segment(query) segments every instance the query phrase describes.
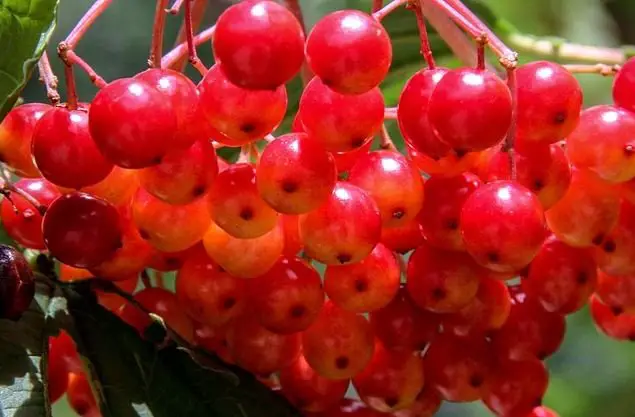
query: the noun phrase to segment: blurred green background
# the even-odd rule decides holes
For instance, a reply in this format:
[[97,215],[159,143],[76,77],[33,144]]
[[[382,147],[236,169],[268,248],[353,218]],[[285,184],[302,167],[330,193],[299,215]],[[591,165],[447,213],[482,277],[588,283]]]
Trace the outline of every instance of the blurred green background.
[[[567,335],[563,348],[548,361],[552,379],[545,403],[559,412],[562,417],[635,417],[635,344],[614,342],[597,333],[589,317],[588,309],[569,317]],[[509,21],[522,32],[547,36],[559,36],[581,43],[610,46],[622,44],[635,44],[635,0],[483,0],[499,17]],[[145,69],[155,2],[151,0],[115,0],[107,12],[94,25],[76,49],[106,80],[132,75]],[[61,0],[58,26],[52,45],[60,41],[90,5],[92,0]],[[580,77],[585,89],[585,105],[610,102],[610,79],[594,75]],[[349,6],[349,2],[342,0],[301,0],[308,25],[312,25],[325,11]],[[481,406],[446,404],[439,415],[471,417],[490,415]],[[417,67],[408,65],[386,91],[388,101],[394,103],[400,86]],[[35,77],[22,94],[26,101],[41,101],[45,99],[44,90]],[[79,98],[88,102],[96,91],[85,76],[78,72]],[[211,0],[205,20],[207,25],[231,2],[218,0]],[[180,18],[168,17],[166,48],[170,47],[180,25]],[[63,400],[54,406],[53,417],[70,417],[75,415]],[[209,64],[212,60],[209,44],[200,47],[201,58]],[[55,47],[48,48],[56,73],[61,74],[61,67],[55,55]],[[196,79],[196,74],[188,72]]]

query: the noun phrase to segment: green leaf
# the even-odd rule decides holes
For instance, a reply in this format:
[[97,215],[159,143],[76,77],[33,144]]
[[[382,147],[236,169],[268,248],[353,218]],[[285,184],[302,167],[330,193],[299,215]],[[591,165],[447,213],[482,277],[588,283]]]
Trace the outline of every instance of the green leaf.
[[2,45],[2,52],[0,56],[0,121],[13,106],[30,77],[32,72],[45,49],[49,41],[56,24],[56,13],[59,0],[0,0],[0,45]]
[[74,318],[80,352],[91,364],[90,368],[96,387],[102,398],[102,417],[254,417],[267,416],[286,417],[301,416],[283,398],[262,385],[252,376],[243,370],[223,364],[213,356],[206,356],[207,362],[201,367],[202,360],[194,361],[191,354],[182,348],[170,347],[160,349],[154,345],[139,338],[136,331],[94,302],[72,290],[67,290],[70,311]]
[[64,299],[45,284],[37,284],[34,301],[19,321],[0,320],[0,417],[50,417],[50,408],[44,378],[46,368],[45,363],[49,336],[57,333],[59,322],[66,318],[66,304]]

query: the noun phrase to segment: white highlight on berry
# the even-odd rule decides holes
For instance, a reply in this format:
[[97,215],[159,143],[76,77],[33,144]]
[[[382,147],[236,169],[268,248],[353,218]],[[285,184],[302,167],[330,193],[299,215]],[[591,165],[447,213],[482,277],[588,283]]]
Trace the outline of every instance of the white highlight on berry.
[[82,118],[81,117],[79,114],[73,113],[70,116],[70,120],[74,122],[80,122]]
[[128,91],[132,94],[136,96],[140,96],[143,94],[144,90],[143,86],[137,83],[131,83],[128,87]]
[[359,29],[363,26],[363,22],[362,21],[358,16],[352,15],[348,15],[342,20],[341,24],[342,28],[346,29],[355,30]]
[[554,73],[553,69],[550,67],[542,67],[536,71],[536,76],[539,78],[544,79],[548,79],[552,77]]
[[259,4],[251,8],[251,15],[255,17],[260,17],[265,16],[266,12],[265,8],[263,5]]
[[341,200],[351,200],[352,198],[350,194],[346,189],[341,187],[337,187],[334,191],[336,197]]
[[469,73],[468,74],[464,74],[462,79],[463,79],[464,84],[474,86],[482,85],[483,83],[483,78],[477,74]]
[[497,197],[501,200],[510,200],[511,198],[511,194],[508,188],[506,187],[502,188],[500,188],[497,192]]
[[385,158],[381,160],[381,164],[383,169],[388,172],[391,172],[398,171],[400,167],[399,163],[393,159],[391,159]]
[[607,111],[602,114],[602,120],[607,123],[614,123],[618,121],[619,117],[619,116],[618,112],[614,111]]

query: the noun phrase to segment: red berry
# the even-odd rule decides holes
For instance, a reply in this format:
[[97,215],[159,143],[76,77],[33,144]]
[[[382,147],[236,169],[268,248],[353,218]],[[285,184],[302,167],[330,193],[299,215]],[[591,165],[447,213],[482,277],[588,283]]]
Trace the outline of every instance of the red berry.
[[35,281],[33,272],[23,254],[12,247],[6,245],[0,244],[0,319],[7,319],[15,321],[19,320],[23,314],[30,306],[35,293]]
[[[20,195],[14,192],[8,192],[8,198],[4,198],[0,204],[0,215],[4,229],[11,238],[21,245],[33,249],[45,249],[45,246],[42,234],[42,216],[36,208]],[[27,193],[33,197],[41,204],[47,208],[60,194],[58,190],[54,185],[43,179],[22,179],[14,183],[14,187]]]
[[364,155],[368,153],[371,149],[373,144],[373,140],[368,140],[365,144],[358,148],[354,149],[344,152],[333,152],[331,153],[334,158],[338,172],[340,173],[348,171],[354,166],[359,158]]
[[590,300],[590,306],[591,316],[598,330],[612,339],[626,341],[635,341],[635,314],[628,312],[622,312],[616,311],[602,302],[597,295],[593,295]]
[[512,103],[510,91],[506,84],[496,75],[490,71],[468,68],[461,68],[448,71],[439,81],[430,98],[428,110],[430,125],[443,141],[456,151],[461,153],[484,150],[501,142],[510,127],[512,118]]
[[251,0],[236,4],[226,9],[217,20],[213,41],[213,46],[216,57],[222,63],[220,67],[231,82],[244,88],[265,90],[274,89],[290,80],[299,71],[304,60],[304,36],[301,24],[289,10],[274,1]]
[[623,198],[620,205],[618,220],[617,224],[613,228],[606,236],[601,244],[594,249],[596,262],[599,268],[604,272],[613,275],[631,275],[635,274],[635,264],[632,259],[635,259],[635,203],[631,202],[627,199]]
[[226,363],[231,364],[235,363],[231,356],[228,345],[227,336],[228,325],[211,327],[200,323],[195,323],[195,339],[196,345],[203,349],[215,354]]
[[424,387],[418,395],[414,403],[407,409],[393,413],[394,417],[434,417],[440,408],[442,403],[442,399],[440,395],[431,384],[426,383]]
[[472,193],[464,203],[461,213],[460,227],[466,249],[478,263],[494,271],[501,272],[513,272],[523,268],[534,258],[546,236],[546,230],[543,210],[537,197],[526,188],[512,181],[496,181],[482,186]]
[[318,416],[329,417],[386,417],[386,413],[379,412],[369,407],[364,403],[360,401],[347,398],[344,398],[339,404],[322,414],[318,414]]
[[372,250],[379,241],[381,232],[381,219],[376,204],[366,192],[354,185],[339,181],[335,186],[330,197],[321,207],[300,217],[300,235],[305,246],[305,250],[310,257],[328,265],[334,265],[358,262],[365,258]]
[[102,156],[89,133],[88,124],[88,116],[85,110],[71,110],[61,107],[57,107],[44,114],[35,127],[32,139],[32,151],[34,160],[43,177],[55,184],[60,186],[77,189],[95,184],[106,178],[113,168],[113,164]]
[[517,127],[518,138],[526,142],[549,144],[567,137],[577,125],[582,105],[582,92],[581,87],[576,79],[568,70],[556,63],[545,61],[537,61],[520,66],[516,71],[517,95]]
[[620,70],[616,75],[613,82],[613,97],[615,104],[630,111],[635,111],[635,100],[632,94],[635,87],[635,59],[631,58],[627,62],[623,64]]
[[457,175],[471,169],[475,166],[480,153],[476,152],[469,152],[468,154],[451,152],[445,156],[436,160],[420,152],[406,144],[406,148],[408,153],[409,159],[411,159],[420,170],[430,175],[440,174],[450,176]]
[[334,159],[319,142],[302,133],[291,133],[280,137],[267,145],[260,158],[256,173],[257,186],[261,196],[272,208],[281,213],[290,214],[303,214],[315,209],[324,203],[330,195],[337,179],[337,173]]
[[166,95],[147,82],[133,78],[122,78],[114,81],[98,91],[90,106],[89,113],[89,127],[91,136],[104,156],[113,163],[125,168],[142,168],[158,164],[166,153],[174,147],[174,138],[178,127],[176,115],[172,101],[167,99]]
[[[124,169],[115,165],[110,174],[103,180],[98,183],[91,186],[83,187],[80,191],[87,193],[105,200],[115,206],[120,206],[127,205],[130,201],[133,195],[139,186],[137,176],[137,170]],[[62,193],[69,193],[75,191],[58,187]]]
[[0,160],[6,164],[9,169],[17,175],[28,178],[35,178],[41,176],[33,161],[31,152],[33,132],[37,123],[45,113],[54,108],[48,104],[38,103],[29,103],[15,107],[5,116],[0,125]]
[[110,258],[122,245],[122,230],[120,217],[115,207],[105,201],[80,192],[75,192],[60,197],[53,202],[48,209],[43,219],[42,226],[44,241],[50,253],[60,261],[69,265],[81,268],[87,268],[95,266]]
[[281,85],[275,89],[263,90],[247,90],[231,83],[216,64],[207,73],[198,86],[203,115],[213,130],[219,131],[220,135],[212,134],[215,140],[229,146],[238,146],[260,139],[274,130],[283,119],[287,105],[287,95],[285,86]]
[[299,233],[299,216],[289,215],[281,215],[281,226],[284,236],[284,256],[295,257],[302,250],[303,246]]
[[333,89],[344,94],[362,94],[378,86],[387,74],[392,60],[392,49],[389,36],[381,24],[370,15],[356,10],[340,10],[323,17],[314,27],[307,38],[306,51],[307,60],[311,68],[324,83]]
[[340,307],[346,310],[360,313],[374,311],[387,305],[395,296],[400,286],[401,271],[399,263],[393,253],[381,244],[377,244],[371,253],[365,258],[359,262],[346,265],[333,265],[327,266],[324,276],[324,289],[329,298]]
[[[95,292],[97,296],[98,303],[107,309],[116,314],[119,309],[128,302],[124,298],[114,293],[97,290]],[[130,277],[113,282],[119,289],[129,294],[135,293],[139,282],[139,278],[137,274]]]
[[67,394],[69,404],[74,411],[82,417],[99,417],[101,414],[86,374],[82,371],[69,373],[68,380],[68,387]]
[[303,91],[298,112],[307,134],[322,143],[328,151],[337,152],[345,152],[359,148],[366,144],[381,127],[384,119],[384,100],[380,88],[374,88],[362,94],[356,95],[345,95],[332,90],[323,83],[319,78],[315,77],[307,85]]
[[54,403],[62,397],[67,390],[69,377],[69,372],[76,372],[80,370],[82,366],[80,357],[77,352],[75,343],[68,333],[62,330],[57,337],[48,337],[48,350],[47,373],[49,402]]
[[404,254],[413,250],[425,242],[426,240],[423,233],[423,228],[417,218],[400,226],[392,227],[382,227],[381,238],[380,242],[389,249],[400,254]]
[[596,297],[600,299],[604,304],[611,308],[613,312],[618,313],[624,312],[631,313],[635,313],[635,275],[617,276],[610,275],[598,270],[598,279],[596,291]]
[[538,406],[540,407],[536,407],[527,415],[522,417],[559,417],[559,415],[554,411],[544,406]]

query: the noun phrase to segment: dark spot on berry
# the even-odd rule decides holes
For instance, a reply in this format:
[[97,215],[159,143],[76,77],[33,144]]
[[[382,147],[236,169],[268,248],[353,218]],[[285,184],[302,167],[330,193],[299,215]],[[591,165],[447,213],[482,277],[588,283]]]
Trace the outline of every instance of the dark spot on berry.
[[337,259],[339,263],[344,264],[351,261],[352,258],[351,255],[344,253],[345,254],[341,254],[337,255],[336,259]]
[[390,408],[392,408],[399,404],[399,398],[395,397],[388,397],[384,399],[385,404]]
[[539,191],[543,189],[545,185],[543,181],[539,179],[536,179],[533,184],[533,187],[535,191]]
[[436,300],[441,300],[445,298],[446,296],[446,291],[442,288],[437,288],[433,289],[431,294],[433,299]]
[[617,316],[623,313],[623,309],[621,307],[617,306],[613,306],[612,308],[611,306],[611,311],[614,316]]
[[253,210],[249,207],[245,207],[240,211],[239,216],[242,219],[246,221],[253,219],[254,215]]
[[533,404],[534,408],[537,407],[543,406],[542,405],[543,401],[542,398],[539,398],[535,400]]
[[428,346],[428,343],[426,342],[422,342],[415,350],[420,352],[425,351]]
[[519,276],[525,279],[528,279],[529,277],[529,266],[527,266],[523,268],[519,271]]
[[243,123],[240,127],[240,130],[245,133],[251,133],[256,130],[256,126],[255,124],[246,122],[247,123]]
[[331,86],[333,84],[332,80],[331,80],[328,78],[321,78],[322,83],[327,86]]
[[595,245],[599,245],[603,242],[605,237],[604,234],[600,233],[593,238],[592,243]]
[[457,230],[459,226],[457,219],[449,219],[448,221],[447,219],[446,225],[447,229],[452,230]]
[[465,150],[459,149],[455,149],[454,152],[457,158],[460,159],[464,157],[468,152]]
[[631,157],[635,152],[635,148],[633,145],[629,144],[624,146],[624,155],[627,157]]
[[150,238],[150,236],[148,232],[143,229],[139,229],[138,231],[141,238],[145,240],[149,240]]
[[120,237],[116,242],[114,242],[113,246],[114,250],[118,250],[122,248],[123,246],[123,241]]
[[165,264],[171,269],[176,269],[180,268],[181,264],[181,260],[178,258],[173,258],[169,257],[164,259],[165,260]]
[[482,386],[484,382],[484,378],[480,375],[476,374],[470,377],[469,384],[474,388],[478,388]]
[[488,261],[492,263],[499,263],[500,261],[500,256],[495,252],[490,252],[486,254]]
[[306,310],[305,306],[299,304],[294,306],[290,309],[290,316],[294,318],[300,318],[304,316],[305,316]]
[[0,162],[6,162],[6,157],[2,154],[0,154]]
[[311,405],[310,402],[303,398],[294,397],[293,400],[293,404],[299,409],[303,409]]
[[225,347],[226,348],[228,347],[228,343],[227,339],[222,339],[221,342],[221,346]]
[[344,370],[344,369],[348,368],[349,364],[350,361],[349,361],[348,357],[344,356],[340,356],[336,358],[335,363],[336,368],[340,370]]
[[151,165],[159,165],[162,161],[163,157],[162,155],[154,157],[151,161]]
[[199,185],[192,189],[192,194],[194,197],[198,197],[204,194],[206,190],[206,187],[203,185]]
[[628,340],[631,341],[635,342],[635,333],[632,333],[634,334],[630,334],[628,337]]
[[364,137],[362,138],[353,138],[351,141],[351,147],[355,149],[361,147],[366,142],[366,138]]
[[580,285],[583,285],[587,283],[588,281],[588,276],[586,272],[579,272],[576,278],[576,282]]
[[405,214],[405,210],[401,208],[398,208],[393,210],[392,217],[396,219],[401,219]]
[[366,280],[362,278],[359,278],[355,280],[354,285],[356,291],[360,293],[364,292],[368,290],[368,284]]
[[225,299],[223,303],[223,308],[226,310],[228,310],[235,306],[236,302],[236,299],[232,297],[228,297],[230,298]]
[[555,124],[563,124],[566,120],[566,113],[562,111],[557,113],[556,113],[553,120]]
[[538,351],[536,355],[537,358],[542,361],[548,357],[547,353],[543,351]]
[[607,253],[611,253],[615,252],[616,248],[616,243],[612,240],[606,240],[603,245],[603,250]]
[[298,188],[298,184],[292,181],[286,180],[284,182],[283,180],[281,187],[284,192],[288,193],[292,193],[296,192]]

